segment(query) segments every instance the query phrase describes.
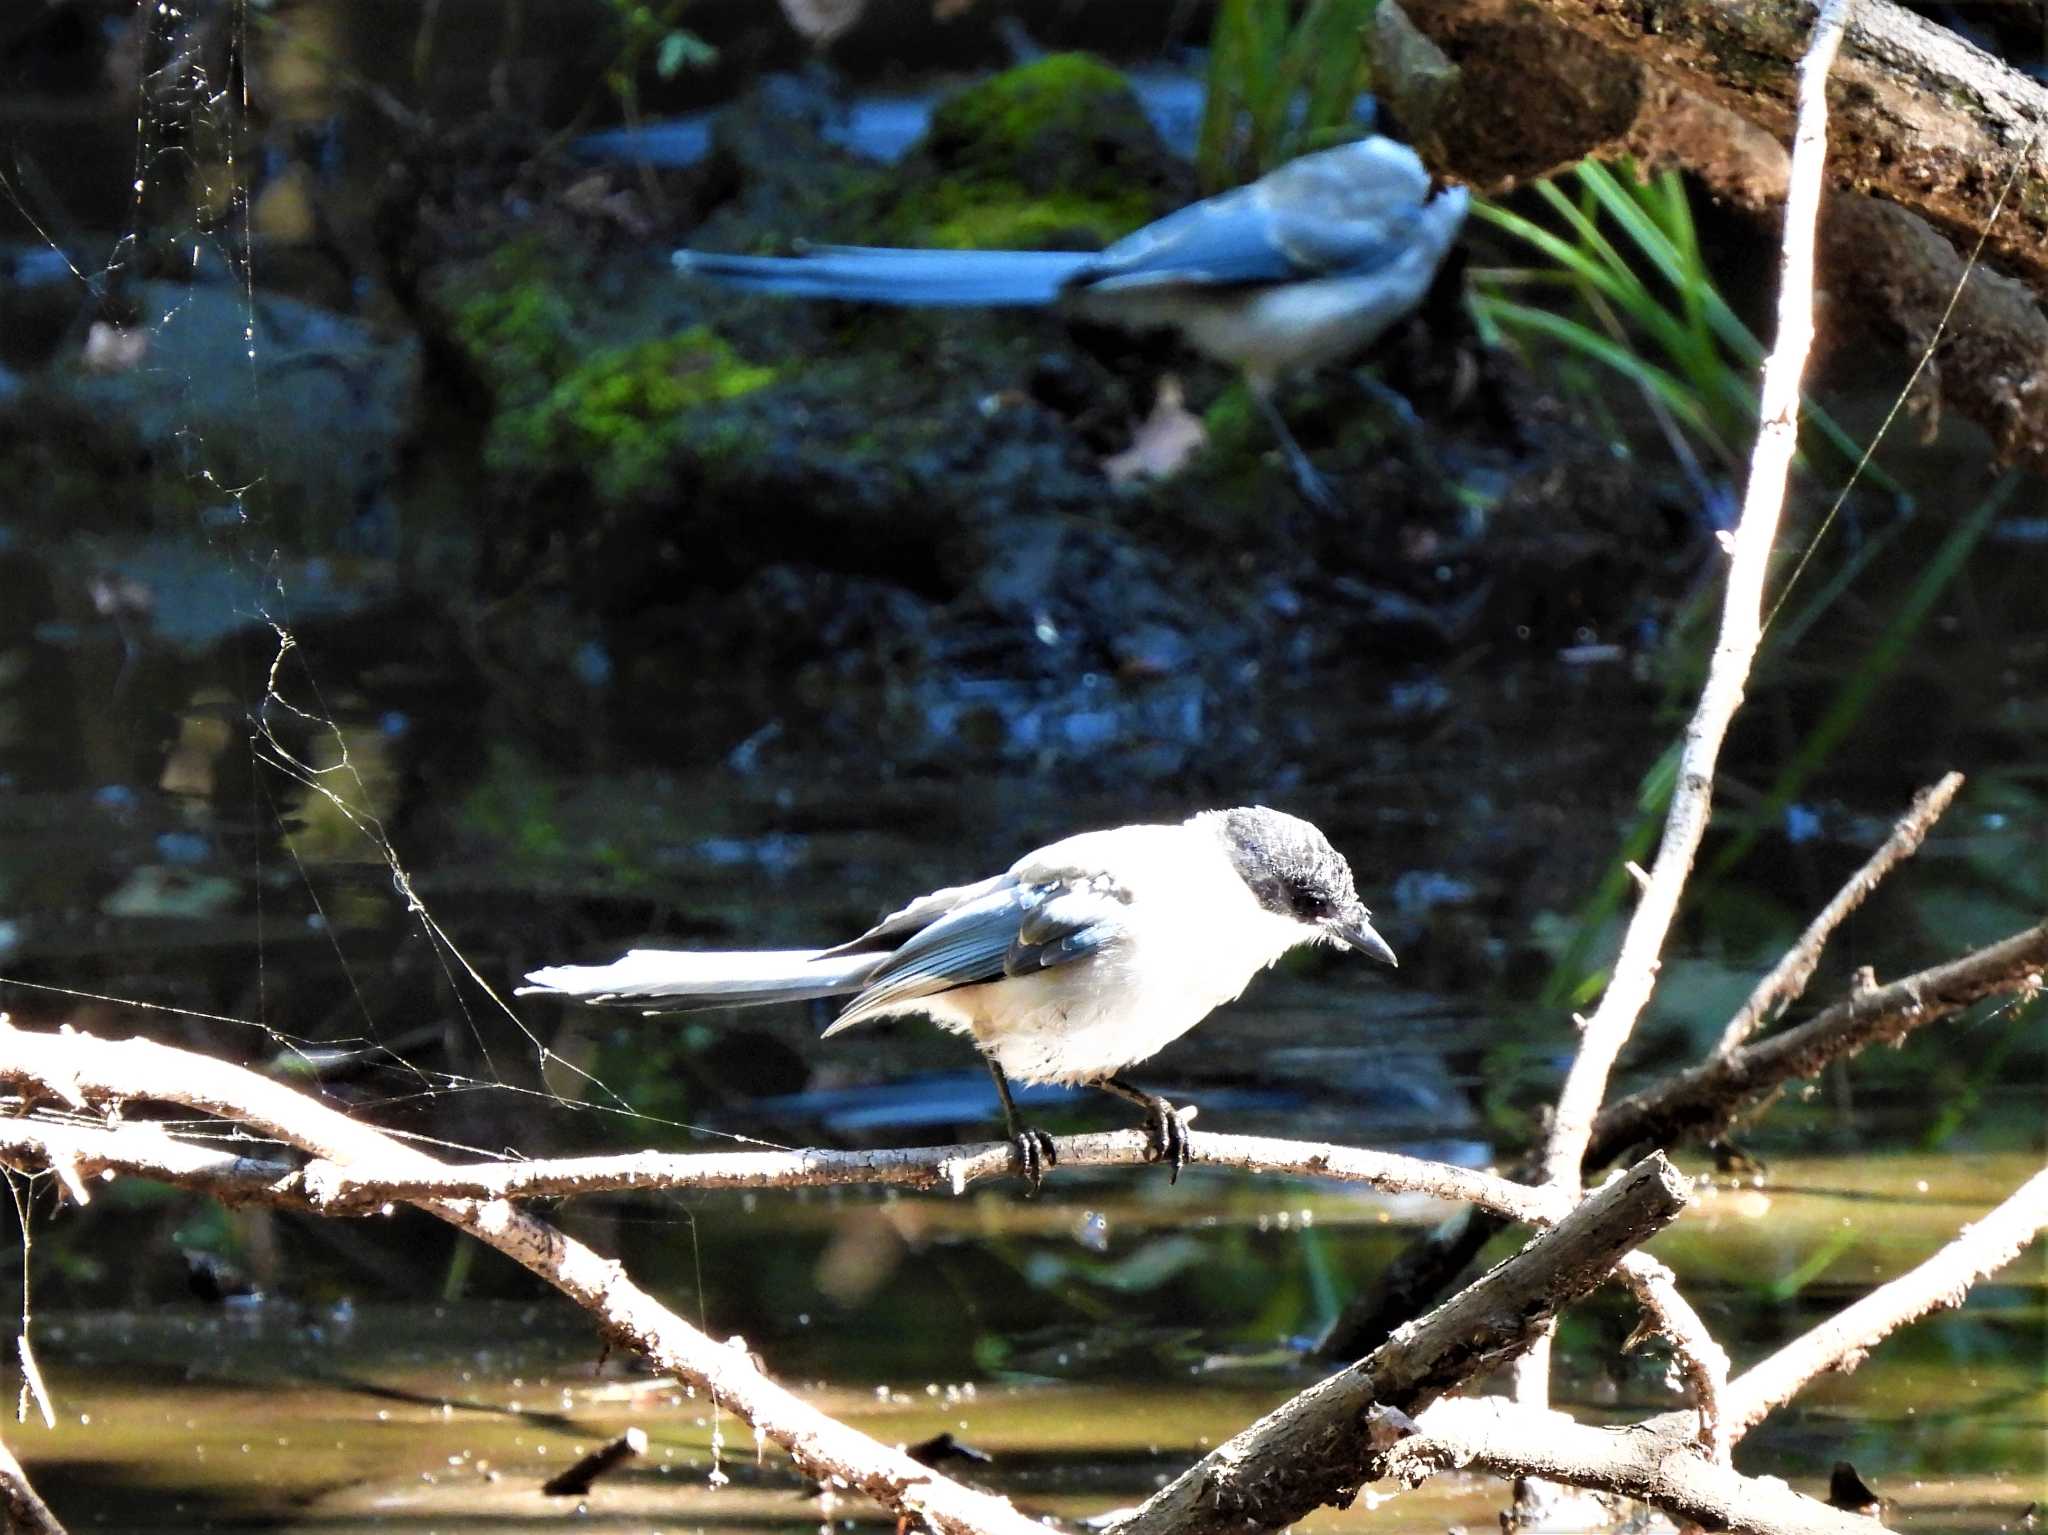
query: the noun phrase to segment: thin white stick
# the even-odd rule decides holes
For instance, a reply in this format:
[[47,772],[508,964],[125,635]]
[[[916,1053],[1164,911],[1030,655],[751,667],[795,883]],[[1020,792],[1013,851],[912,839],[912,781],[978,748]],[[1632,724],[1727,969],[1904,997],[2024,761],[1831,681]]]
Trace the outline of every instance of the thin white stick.
[[1783,239],[1776,342],[1763,370],[1760,420],[1741,517],[1728,545],[1731,557],[1718,640],[1704,688],[1685,737],[1660,849],[1625,935],[1611,981],[1587,1026],[1558,1102],[1544,1156],[1545,1181],[1576,1191],[1591,1125],[1603,1099],[1612,1066],[1653,990],[1661,952],[1709,817],[1715,766],[1730,721],[1739,705],[1761,635],[1763,589],[1796,448],[1800,387],[1813,334],[1812,281],[1816,223],[1826,148],[1826,78],[1839,47],[1852,0],[1825,0],[1800,71],[1799,107]]
[[1726,1427],[1736,1439],[1778,1407],[1793,1399],[1815,1376],[1827,1371],[1849,1371],[1862,1361],[1868,1350],[1894,1331],[1937,1310],[1959,1306],[1972,1284],[2014,1260],[2048,1225],[2048,1170],[2043,1170],[1922,1264],[1877,1288],[1764,1359],[1729,1384],[1725,1400]]
[[[344,1166],[317,1162],[304,1169],[303,1190],[334,1213],[394,1199],[558,1196],[631,1189],[792,1187],[877,1184],[962,1191],[973,1181],[1017,1172],[1015,1148],[1005,1141],[951,1146],[860,1151],[807,1150],[673,1154],[651,1153],[535,1161],[441,1166],[430,1174],[359,1160]],[[1198,1132],[1188,1135],[1189,1164],[1366,1185],[1387,1192],[1469,1202],[1512,1220],[1547,1226],[1571,1207],[1555,1190],[1533,1188],[1485,1172],[1396,1154],[1330,1144]],[[1153,1155],[1144,1131],[1129,1130],[1062,1137],[1055,1140],[1061,1172],[1081,1167],[1143,1167]]]
[[1411,1486],[1444,1469],[1465,1468],[1517,1479],[1540,1479],[1647,1500],[1686,1527],[1745,1535],[1884,1535],[1881,1521],[1833,1508],[1772,1478],[1748,1477],[1704,1456],[1675,1415],[1614,1429],[1580,1424],[1562,1414],[1532,1409],[1497,1398],[1440,1399],[1418,1416],[1419,1433],[1398,1443],[1386,1456],[1386,1474]]
[[1962,773],[1950,772],[1936,783],[1921,790],[1888,837],[1807,926],[1801,937],[1761,981],[1725,1028],[1714,1054],[1724,1056],[1738,1048],[1769,1018],[1781,1013],[1802,994],[1830,937],[1898,863],[1914,855],[1936,820],[1943,814],[1965,781]]
[[[1713,780],[1720,748],[1742,697],[1761,637],[1765,580],[1797,447],[1800,388],[1813,336],[1812,281],[1816,229],[1826,151],[1826,80],[1840,45],[1853,0],[1824,0],[1800,72],[1799,101],[1783,236],[1776,340],[1762,372],[1759,427],[1740,519],[1726,546],[1731,556],[1718,640],[1694,715],[1687,727],[1663,836],[1601,1001],[1585,1027],[1557,1103],[1541,1161],[1544,1183],[1569,1192],[1579,1191],[1586,1149],[1616,1060],[1654,990],[1661,954],[1711,812]],[[1549,1336],[1517,1363],[1514,1375],[1516,1400],[1538,1409],[1548,1405]]]
[[1678,1290],[1670,1267],[1640,1251],[1629,1254],[1617,1268],[1617,1277],[1629,1288],[1646,1314],[1647,1324],[1671,1343],[1678,1368],[1691,1391],[1698,1416],[1698,1442],[1718,1464],[1729,1465],[1732,1446],[1724,1407],[1730,1360],[1697,1313]]
[[[858,1151],[808,1149],[704,1153],[643,1153],[421,1166],[410,1160],[365,1158],[344,1163],[318,1158],[306,1164],[243,1157],[226,1148],[176,1139],[150,1120],[108,1128],[31,1115],[0,1119],[0,1163],[29,1173],[70,1171],[75,1182],[118,1174],[140,1176],[216,1194],[225,1200],[280,1205],[331,1215],[365,1214],[387,1203],[423,1200],[561,1197],[609,1192],[877,1185],[963,1191],[971,1182],[1016,1172],[1015,1149],[1003,1142]],[[1534,1188],[1486,1172],[1401,1155],[1323,1143],[1192,1132],[1189,1164],[1360,1185],[1391,1194],[1472,1203],[1503,1218],[1543,1227],[1572,1206],[1557,1190]],[[1061,1172],[1083,1167],[1143,1167],[1154,1156],[1144,1131],[1130,1130],[1063,1137],[1055,1140]]]

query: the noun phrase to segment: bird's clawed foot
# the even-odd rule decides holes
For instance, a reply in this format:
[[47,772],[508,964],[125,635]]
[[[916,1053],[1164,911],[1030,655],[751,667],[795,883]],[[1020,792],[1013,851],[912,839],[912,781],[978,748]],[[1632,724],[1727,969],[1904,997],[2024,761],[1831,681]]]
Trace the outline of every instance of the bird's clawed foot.
[[1189,1131],[1186,1111],[1177,1108],[1166,1100],[1155,1096],[1147,1107],[1147,1133],[1153,1160],[1164,1162],[1170,1167],[1169,1181],[1176,1184],[1178,1175],[1189,1159]]
[[1101,1083],[1103,1089],[1141,1107],[1146,1115],[1146,1126],[1151,1160],[1166,1163],[1170,1170],[1170,1182],[1177,1182],[1179,1171],[1187,1164],[1190,1155],[1189,1126],[1197,1111],[1193,1106],[1183,1109],[1120,1078],[1112,1077]]
[[1297,441],[1267,390],[1254,386],[1251,392],[1266,417],[1282,450],[1297,489],[1310,506],[1326,515],[1337,515],[1341,510],[1339,499]]
[[1019,1127],[1016,1132],[1012,1143],[1017,1155],[1019,1171],[1026,1183],[1028,1196],[1036,1197],[1041,1190],[1045,1172],[1057,1164],[1057,1154],[1053,1138],[1044,1131],[1031,1127]]
[[1018,1171],[1026,1183],[1028,1196],[1036,1197],[1041,1189],[1045,1172],[1057,1164],[1057,1153],[1051,1136],[1045,1132],[1023,1124],[1018,1114],[1005,1074],[993,1057],[987,1057],[986,1062],[1000,1102],[1006,1128],[1017,1156]]

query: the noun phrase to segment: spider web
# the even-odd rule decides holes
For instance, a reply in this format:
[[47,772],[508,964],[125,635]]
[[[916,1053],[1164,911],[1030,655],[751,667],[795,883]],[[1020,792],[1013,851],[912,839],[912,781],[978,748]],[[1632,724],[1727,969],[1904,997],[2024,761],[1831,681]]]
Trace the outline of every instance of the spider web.
[[[121,732],[108,756],[145,765],[130,781],[102,784],[81,814],[157,828],[150,863],[92,871],[115,889],[100,902],[133,943],[163,930],[160,977],[182,968],[178,934],[199,925],[251,968],[194,1006],[168,1000],[108,957],[66,940],[83,975],[35,956],[34,927],[20,923],[0,934],[0,999],[45,1020],[132,1012],[219,1026],[259,1033],[271,1069],[319,1084],[340,1066],[375,1083],[378,1105],[423,1107],[463,1094],[499,1092],[558,1113],[603,1112],[665,1126],[530,1028],[429,904],[388,821],[412,719],[361,694],[335,699],[320,642],[305,639],[305,621],[351,614],[349,582],[336,563],[389,561],[391,508],[308,507],[323,452],[348,466],[347,415],[321,420],[316,412],[359,405],[372,327],[269,286],[267,267],[324,244],[317,214],[290,239],[273,238],[262,200],[280,197],[289,224],[293,183],[318,177],[336,156],[336,110],[326,123],[251,98],[250,50],[306,46],[247,0],[139,0],[109,49],[105,67],[133,96],[132,169],[113,236],[82,231],[78,206],[115,207],[105,188],[66,182],[33,147],[0,139],[0,210],[29,237],[20,269],[68,287],[79,312],[69,334],[84,407],[108,398],[127,408],[157,469],[151,504],[93,526],[50,563],[85,586],[92,617],[73,642],[111,657],[107,698],[85,700]],[[184,678],[185,699],[168,742],[150,740],[162,721],[132,704],[166,671]],[[453,1034],[473,1073],[427,1065],[416,1040]],[[321,1022],[305,1018],[310,976],[346,999]],[[514,1148],[465,1146],[423,1123],[402,1134],[459,1152],[493,1156]],[[409,977],[402,990],[364,985],[365,960]],[[437,1027],[395,1026],[393,1016],[425,1012]],[[0,772],[10,772],[11,734],[0,734]],[[333,110],[334,82],[306,93]],[[364,938],[396,946],[388,957],[365,949]]]

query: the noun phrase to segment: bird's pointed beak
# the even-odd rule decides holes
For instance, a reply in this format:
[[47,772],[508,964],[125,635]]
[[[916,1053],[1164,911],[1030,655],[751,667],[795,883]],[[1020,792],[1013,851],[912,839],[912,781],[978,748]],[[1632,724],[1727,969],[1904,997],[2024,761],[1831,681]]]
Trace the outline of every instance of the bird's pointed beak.
[[1371,925],[1366,914],[1361,911],[1352,917],[1335,919],[1329,925],[1332,936],[1349,948],[1394,967],[1398,968],[1398,960],[1392,948]]

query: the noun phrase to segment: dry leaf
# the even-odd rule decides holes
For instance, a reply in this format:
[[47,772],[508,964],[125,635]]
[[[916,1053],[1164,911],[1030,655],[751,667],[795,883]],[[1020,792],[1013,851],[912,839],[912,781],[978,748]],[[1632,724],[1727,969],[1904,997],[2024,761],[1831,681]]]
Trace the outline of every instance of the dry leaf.
[[854,25],[863,13],[868,0],[779,0],[781,8],[795,30],[807,40],[818,47],[828,45]]
[[1130,447],[1104,460],[1102,465],[1111,482],[1120,486],[1142,478],[1169,479],[1207,445],[1207,432],[1200,418],[1186,410],[1182,389],[1176,377],[1162,378],[1151,414],[1136,428]]

